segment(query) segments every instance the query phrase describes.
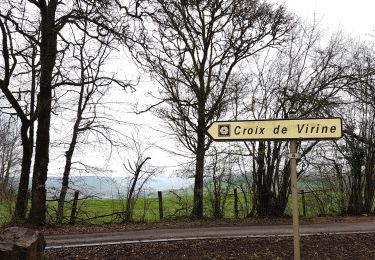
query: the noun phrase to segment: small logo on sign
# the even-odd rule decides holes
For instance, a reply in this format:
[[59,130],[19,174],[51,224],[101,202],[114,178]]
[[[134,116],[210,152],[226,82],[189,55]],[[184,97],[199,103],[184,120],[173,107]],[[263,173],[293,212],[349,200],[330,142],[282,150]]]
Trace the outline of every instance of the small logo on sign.
[[230,136],[230,125],[228,124],[224,124],[226,125],[218,125],[218,136],[221,137],[226,137]]
[[301,157],[302,156],[298,153],[289,153],[288,155],[289,159],[300,159]]

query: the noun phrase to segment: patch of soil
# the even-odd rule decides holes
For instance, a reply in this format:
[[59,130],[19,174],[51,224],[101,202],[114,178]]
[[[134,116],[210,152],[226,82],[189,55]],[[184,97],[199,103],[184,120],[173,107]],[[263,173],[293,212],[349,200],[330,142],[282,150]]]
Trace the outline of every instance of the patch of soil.
[[[286,259],[293,259],[293,239],[290,237],[272,237],[268,238],[219,239],[209,240],[202,240],[171,242],[136,244],[93,247],[71,248],[46,251],[46,259],[89,259],[91,260],[102,259],[176,259],[180,260],[187,259]],[[375,233],[368,234],[333,235],[311,236],[305,236],[301,238],[301,259],[308,259],[375,259]]]
[[[46,235],[66,234],[85,233],[92,233],[116,231],[141,230],[163,228],[180,228],[203,227],[225,226],[256,225],[273,225],[292,224],[292,217],[285,217],[283,218],[258,218],[236,219],[226,219],[218,220],[210,219],[193,221],[190,219],[179,219],[175,220],[167,219],[163,221],[156,222],[142,223],[139,222],[123,224],[109,224],[73,225],[65,225],[57,226],[53,225],[45,227],[42,232]],[[342,217],[334,217],[329,217],[300,218],[300,224],[312,224],[335,223],[350,223],[366,221],[375,221],[375,216],[364,216]]]

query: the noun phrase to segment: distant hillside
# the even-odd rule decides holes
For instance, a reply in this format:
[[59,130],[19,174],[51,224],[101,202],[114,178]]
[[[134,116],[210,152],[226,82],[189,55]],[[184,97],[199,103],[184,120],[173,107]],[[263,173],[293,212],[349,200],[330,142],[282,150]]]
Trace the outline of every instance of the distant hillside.
[[[102,198],[110,198],[112,197],[117,198],[124,195],[126,191],[127,182],[125,178],[121,177],[115,177],[111,178],[100,176],[71,176],[70,193],[71,195],[74,190],[80,190],[82,194],[96,196]],[[185,179],[177,177],[167,176],[157,176],[150,180],[146,185],[144,190],[148,193],[159,191],[191,187],[193,183],[193,179]],[[50,177],[47,181],[48,198],[51,198],[57,195],[61,186],[61,178],[57,177]]]

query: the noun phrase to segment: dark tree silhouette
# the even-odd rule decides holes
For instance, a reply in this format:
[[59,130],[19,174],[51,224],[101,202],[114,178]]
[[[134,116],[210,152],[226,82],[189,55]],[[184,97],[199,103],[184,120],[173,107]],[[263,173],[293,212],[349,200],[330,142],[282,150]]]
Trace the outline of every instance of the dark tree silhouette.
[[237,0],[226,1],[220,0],[188,1],[152,0],[149,6],[150,20],[145,20],[143,24],[148,27],[142,42],[138,44],[134,52],[136,60],[148,70],[160,84],[160,106],[156,106],[156,113],[165,120],[183,146],[193,153],[196,159],[195,168],[194,203],[192,217],[202,218],[203,214],[203,181],[205,154],[210,145],[205,135],[206,129],[209,123],[220,117],[227,106],[232,78],[239,64],[245,59],[268,47],[280,44],[284,37],[290,29],[291,19],[283,6],[273,6],[267,3],[256,0],[247,1]]
[[[136,17],[140,15],[136,11],[132,13],[133,9],[139,7],[139,1],[130,1],[125,5],[120,5],[119,1],[110,2],[103,0],[98,1],[84,0],[77,0],[65,3],[55,0],[34,0],[20,1],[5,1],[1,3],[2,10],[0,14],[2,38],[4,66],[4,76],[0,83],[1,90],[21,121],[21,132],[24,156],[17,203],[16,217],[24,218],[26,214],[26,196],[32,156],[33,134],[32,123],[37,117],[38,125],[36,133],[35,154],[32,185],[32,196],[29,223],[36,225],[44,225],[46,209],[46,190],[45,185],[47,177],[49,158],[50,126],[52,99],[52,92],[56,78],[54,73],[56,69],[56,60],[59,54],[64,52],[59,43],[69,41],[69,37],[64,37],[64,29],[67,24],[74,24],[79,27],[79,21],[86,21],[96,28],[96,32],[100,35],[112,35],[125,43],[132,39],[129,33],[130,28],[128,22],[129,17]],[[14,50],[16,45],[10,40],[14,32],[30,43],[37,59],[27,65],[32,68],[38,67],[38,73],[34,74],[37,79],[39,89],[37,101],[37,108],[34,113],[33,97],[37,87],[34,83],[28,91],[31,97],[29,101],[31,107],[27,113],[22,110],[22,106],[17,99],[16,95],[9,89],[11,76],[14,71],[17,61],[15,54],[22,53],[22,49]],[[95,38],[95,34],[89,36]],[[31,132],[27,136],[29,128]],[[9,30],[12,25],[13,31]]]

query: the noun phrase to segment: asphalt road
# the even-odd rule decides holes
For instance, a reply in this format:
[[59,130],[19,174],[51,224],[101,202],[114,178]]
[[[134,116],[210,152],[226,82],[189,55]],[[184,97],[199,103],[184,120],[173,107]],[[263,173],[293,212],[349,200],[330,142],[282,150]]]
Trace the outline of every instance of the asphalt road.
[[[265,226],[238,226],[186,228],[158,229],[128,231],[101,233],[74,234],[56,235],[46,235],[47,249],[66,247],[96,246],[100,245],[117,244],[140,243],[183,240],[204,239],[234,238],[247,237],[287,236],[292,235],[292,225],[267,225]],[[342,234],[343,233],[364,233],[375,232],[375,222],[360,222],[356,223],[338,223],[301,225],[300,232],[301,236],[334,233]]]

